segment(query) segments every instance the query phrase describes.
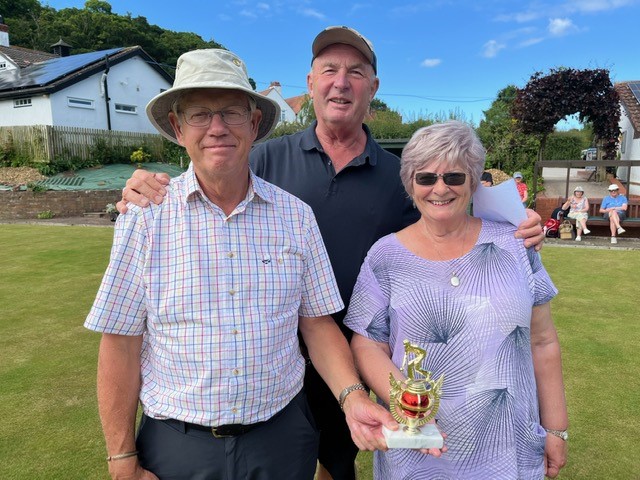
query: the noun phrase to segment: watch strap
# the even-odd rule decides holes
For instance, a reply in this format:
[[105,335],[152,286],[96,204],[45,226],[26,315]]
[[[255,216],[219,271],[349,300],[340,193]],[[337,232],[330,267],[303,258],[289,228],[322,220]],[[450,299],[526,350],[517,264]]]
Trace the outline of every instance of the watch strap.
[[347,387],[343,389],[339,396],[339,405],[341,410],[344,411],[344,404],[348,395],[357,390],[368,391],[365,385],[361,383],[357,383]]

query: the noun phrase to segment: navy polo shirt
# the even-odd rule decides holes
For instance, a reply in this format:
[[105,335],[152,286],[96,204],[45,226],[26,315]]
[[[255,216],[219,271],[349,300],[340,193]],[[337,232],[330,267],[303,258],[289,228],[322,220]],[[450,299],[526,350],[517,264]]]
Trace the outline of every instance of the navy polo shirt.
[[[315,133],[316,121],[310,127],[298,133],[273,139],[252,148],[250,158],[251,168],[255,174],[293,194],[312,207],[330,258],[343,301],[348,305],[360,268],[369,249],[382,236],[395,232],[416,221],[420,213],[413,207],[399,177],[400,163],[398,157],[382,149],[373,139],[367,127],[362,125],[368,139],[363,153],[355,158],[337,174],[328,155],[324,151]],[[333,316],[341,324],[346,310]]]

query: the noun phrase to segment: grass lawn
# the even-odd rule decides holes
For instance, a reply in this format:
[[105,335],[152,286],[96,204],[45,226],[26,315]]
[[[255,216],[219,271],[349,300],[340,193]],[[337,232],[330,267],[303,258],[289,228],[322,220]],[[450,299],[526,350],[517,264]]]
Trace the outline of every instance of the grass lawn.
[[[85,330],[81,325],[89,310],[108,260],[113,229],[105,228],[17,225],[0,225],[0,264],[2,275],[0,288],[0,479],[60,479],[69,480],[107,479],[104,445],[98,418],[95,396],[95,372],[99,335]],[[569,463],[559,476],[563,479],[640,479],[640,400],[640,363],[637,358],[640,335],[638,280],[640,276],[640,251],[611,251],[545,246],[542,258],[560,292],[551,305],[563,349],[564,370],[571,425]],[[362,480],[371,479],[371,454],[364,453],[359,456]]]

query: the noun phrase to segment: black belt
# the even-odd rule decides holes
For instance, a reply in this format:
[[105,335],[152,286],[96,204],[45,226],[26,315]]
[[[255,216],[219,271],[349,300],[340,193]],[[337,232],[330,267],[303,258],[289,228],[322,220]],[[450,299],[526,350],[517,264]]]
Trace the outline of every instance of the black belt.
[[230,424],[213,427],[190,423],[172,419],[168,419],[164,422],[180,426],[183,426],[186,433],[190,430],[195,430],[209,432],[216,438],[224,438],[233,437],[248,433],[249,431],[267,422],[259,422],[252,424],[244,425],[246,424]]

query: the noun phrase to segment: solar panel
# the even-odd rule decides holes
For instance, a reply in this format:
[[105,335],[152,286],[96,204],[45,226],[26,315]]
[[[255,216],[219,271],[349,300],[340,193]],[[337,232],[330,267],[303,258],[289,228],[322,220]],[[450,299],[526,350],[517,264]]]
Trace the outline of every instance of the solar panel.
[[35,64],[20,70],[15,70],[0,74],[0,90],[15,88],[35,87],[47,84],[64,76],[102,59],[106,56],[110,55],[122,50],[122,48],[115,48],[106,50],[75,55],[66,57],[56,58]]
[[628,85],[632,93],[638,102],[639,104],[640,102],[640,81],[636,81],[632,82],[628,82]]

